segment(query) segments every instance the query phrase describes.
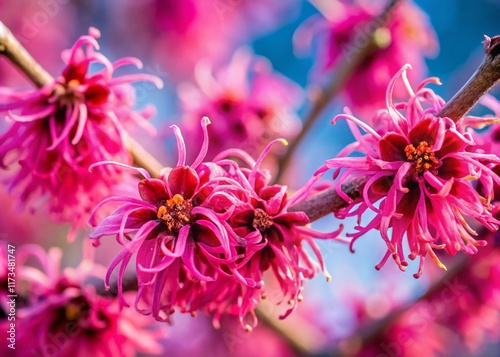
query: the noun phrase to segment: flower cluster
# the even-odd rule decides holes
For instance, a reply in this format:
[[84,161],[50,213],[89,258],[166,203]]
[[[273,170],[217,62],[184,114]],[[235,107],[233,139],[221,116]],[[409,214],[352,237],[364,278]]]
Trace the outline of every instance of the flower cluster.
[[[308,228],[309,218],[302,212],[289,212],[287,208],[306,197],[312,182],[289,199],[284,185],[269,185],[269,171],[260,169],[261,163],[274,141],[270,143],[256,161],[240,149],[231,149],[217,155],[212,162],[202,162],[208,149],[207,118],[203,118],[202,123],[204,139],[201,151],[190,166],[185,166],[186,150],[179,128],[172,126],[178,142],[179,157],[176,167],[165,169],[157,180],[140,170],[145,177],[138,185],[140,198],[113,197],[100,202],[93,214],[109,202],[122,202],[122,205],[99,224],[93,215],[89,223],[96,228],[89,237],[97,242],[103,236],[115,235],[124,248],[111,263],[106,276],[106,283],[108,287],[112,271],[121,263],[118,274],[118,289],[124,305],[122,286],[126,266],[135,254],[138,291],[135,301],[135,308],[145,314],[152,314],[156,319],[168,321],[171,314],[176,310],[193,314],[203,311],[213,314],[214,325],[218,326],[221,315],[227,313],[238,315],[242,325],[247,331],[256,325],[254,310],[261,297],[265,295],[263,272],[270,271],[279,284],[283,297],[291,306],[285,317],[302,298],[301,293],[305,278],[312,278],[320,268],[328,277],[319,250],[312,238],[336,238],[339,232],[321,233]],[[318,259],[319,265],[307,252],[303,243],[309,244]],[[242,167],[230,156],[236,158],[249,167]],[[247,321],[247,315],[251,315],[254,321]]]
[[[113,77],[115,69],[130,64],[141,68],[141,62],[133,58],[124,58],[112,63],[97,50],[99,46],[96,40],[100,35],[96,28],[91,28],[88,35],[79,38],[71,49],[62,52],[66,65],[62,75],[38,90],[27,92],[18,92],[5,88],[0,88],[0,110],[7,111],[12,124],[0,138],[0,166],[10,170],[8,181],[10,189],[18,194],[22,202],[30,202],[31,207],[37,207],[48,199],[50,212],[56,220],[74,222],[76,227],[84,220],[97,201],[109,194],[111,185],[124,178],[116,168],[103,169],[99,175],[89,173],[88,167],[95,162],[112,159],[127,163],[132,161],[125,144],[125,126],[148,126],[146,119],[152,114],[150,110],[139,113],[132,110],[135,92],[130,83],[137,81],[149,81],[161,88],[162,82],[157,78],[147,74],[133,74]],[[90,66],[102,66],[98,72],[89,75]]]
[[[121,311],[117,298],[108,293],[104,296],[98,294],[91,282],[100,281],[105,268],[94,263],[88,259],[83,259],[76,269],[67,268],[60,272],[61,248],[52,248],[47,253],[38,245],[24,245],[17,253],[17,285],[16,338],[15,350],[19,355],[96,356],[136,356],[137,352],[152,354],[160,354],[162,350],[159,340],[164,337],[164,331],[152,327],[151,320],[126,311]],[[0,349],[5,356],[10,354],[5,343]],[[5,319],[0,322],[3,328],[10,323]]]
[[[422,274],[424,259],[428,255],[440,266],[444,268],[433,249],[444,249],[448,254],[455,255],[459,250],[469,254],[477,253],[477,247],[487,244],[484,240],[475,240],[477,234],[472,225],[471,218],[493,232],[497,230],[500,223],[492,214],[493,182],[499,183],[500,179],[492,170],[492,166],[500,164],[500,159],[495,155],[486,153],[477,146],[466,127],[473,124],[478,127],[491,123],[493,118],[462,118],[456,122],[449,118],[438,115],[445,102],[424,85],[431,83],[439,83],[436,78],[425,80],[414,93],[407,80],[406,71],[411,67],[407,64],[393,78],[387,89],[387,109],[377,112],[378,131],[348,113],[336,116],[334,122],[340,118],[347,119],[350,128],[357,141],[344,149],[337,158],[326,161],[324,166],[318,170],[318,175],[330,169],[335,169],[334,177],[338,177],[336,189],[338,194],[349,203],[346,209],[336,213],[339,217],[358,216],[359,221],[366,210],[372,210],[376,215],[366,226],[356,226],[357,232],[350,234],[353,243],[361,236],[374,229],[379,230],[388,250],[377,269],[384,265],[391,255],[401,270],[405,270],[404,241],[408,246],[410,260],[420,256],[420,266],[415,278]],[[362,203],[352,201],[341,189],[342,183],[351,179],[366,177],[362,190]],[[392,96],[395,83],[400,80],[405,85],[410,97],[406,103],[393,104]],[[481,196],[472,182],[480,182],[485,189]],[[346,157],[352,152],[361,152],[365,157]],[[365,130],[365,134],[361,133],[358,126]]]
[[296,112],[301,103],[303,95],[301,88],[295,83],[283,76],[273,71],[270,64],[266,59],[253,56],[247,49],[241,49],[234,54],[230,63],[226,67],[214,72],[207,61],[200,61],[195,68],[196,85],[189,83],[180,84],[178,92],[182,102],[183,116],[183,130],[187,131],[191,136],[198,136],[198,142],[202,142],[202,132],[199,128],[199,117],[208,116],[213,122],[210,138],[211,143],[207,156],[211,160],[217,153],[229,148],[240,148],[253,155],[257,155],[265,147],[268,142],[277,137],[292,139],[300,131],[301,125]]

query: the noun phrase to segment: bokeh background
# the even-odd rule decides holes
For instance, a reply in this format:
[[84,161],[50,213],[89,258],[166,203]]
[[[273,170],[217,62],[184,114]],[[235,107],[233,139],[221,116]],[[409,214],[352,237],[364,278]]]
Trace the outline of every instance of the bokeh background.
[[[315,84],[311,82],[311,71],[315,62],[315,51],[298,57],[293,44],[294,32],[310,17],[319,13],[312,3],[302,0],[197,0],[203,4],[195,15],[189,1],[133,0],[118,1],[76,0],[0,0],[0,18],[44,67],[56,75],[64,67],[59,55],[92,25],[102,30],[101,49],[111,60],[130,55],[143,60],[145,72],[158,76],[167,84],[161,91],[139,84],[137,102],[140,107],[152,102],[158,109],[152,121],[159,133],[153,140],[139,129],[135,137],[166,165],[175,164],[176,156],[172,134],[168,128],[172,124],[181,125],[182,109],[176,92],[182,82],[193,82],[193,69],[198,60],[210,60],[215,66],[225,66],[238,47],[245,46],[271,62],[274,70],[298,83],[308,95]],[[176,315],[172,326],[166,326],[169,336],[164,342],[167,356],[298,356],[307,354],[316,356],[347,355],[382,356],[499,356],[500,346],[495,339],[500,336],[486,331],[498,330],[498,325],[492,326],[487,314],[468,327],[479,334],[479,345],[471,348],[452,325],[438,324],[432,318],[447,306],[433,299],[426,305],[413,305],[444,273],[428,263],[424,276],[416,281],[412,276],[418,265],[412,263],[405,274],[389,263],[380,272],[373,269],[385,251],[382,240],[369,236],[361,238],[353,255],[345,245],[324,242],[320,245],[333,279],[328,284],[322,275],[307,283],[303,301],[296,312],[285,321],[276,320],[279,313],[272,303],[262,302],[267,317],[251,335],[240,330],[236,323],[228,319],[223,330],[214,330],[209,318]],[[426,60],[428,75],[439,77],[443,85],[432,89],[448,100],[466,81],[481,61],[483,35],[500,34],[500,0],[414,0],[426,14],[438,37],[439,51],[434,57]],[[81,255],[80,246],[66,243],[67,226],[51,223],[41,209],[33,214],[17,206],[4,189],[0,187],[0,238],[21,243],[35,242],[46,247],[57,245],[65,248],[64,264],[74,266]],[[286,182],[293,189],[299,187],[327,159],[332,157],[353,138],[344,122],[332,127],[328,122],[346,105],[340,97],[333,100],[308,134],[293,159]],[[4,59],[0,57],[0,84],[18,88],[29,88],[31,84]],[[403,338],[389,329],[396,319],[387,315],[403,309],[410,312],[406,316],[408,326],[413,326],[415,336]],[[97,253],[97,259],[105,265],[119,248],[111,242]],[[319,230],[333,230],[340,223],[329,217],[313,224]],[[297,113],[304,119],[311,104],[306,100]],[[197,145],[193,138],[186,137],[188,145]],[[346,221],[346,229],[352,228],[356,222]],[[479,108],[474,112],[484,114],[486,110]],[[500,94],[499,87],[493,93]]]

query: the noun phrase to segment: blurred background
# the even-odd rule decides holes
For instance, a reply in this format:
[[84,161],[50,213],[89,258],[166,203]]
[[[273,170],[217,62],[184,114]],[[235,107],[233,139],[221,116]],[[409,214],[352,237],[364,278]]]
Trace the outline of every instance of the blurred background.
[[[154,139],[139,129],[133,136],[166,165],[174,165],[177,157],[170,125],[177,124],[182,128],[189,149],[194,156],[200,143],[196,125],[202,115],[209,115],[217,136],[216,117],[230,110],[223,106],[211,116],[210,92],[225,86],[233,101],[245,100],[260,109],[268,99],[277,118],[266,122],[272,130],[258,128],[267,141],[284,134],[292,142],[319,89],[337,75],[338,64],[325,53],[335,42],[335,33],[349,30],[351,40],[363,32],[363,25],[349,24],[349,11],[334,4],[339,1],[269,0],[146,0],[142,1],[52,0],[0,0],[0,19],[43,66],[55,76],[65,67],[59,55],[92,25],[101,31],[101,51],[112,60],[125,56],[137,57],[144,62],[144,72],[160,77],[166,83],[162,91],[145,84],[136,84],[138,108],[153,103],[158,110],[152,121],[158,131]],[[387,264],[380,272],[373,269],[385,252],[383,240],[366,235],[358,241],[353,255],[345,244],[318,242],[333,280],[328,284],[321,275],[306,284],[303,299],[296,312],[284,321],[278,321],[279,311],[273,304],[273,293],[262,304],[260,325],[250,334],[240,330],[236,322],[228,318],[219,331],[212,327],[210,318],[176,315],[164,343],[167,356],[451,356],[499,356],[499,339],[500,305],[499,262],[494,260],[495,247],[491,245],[484,253],[463,263],[460,256],[445,260],[449,268],[459,272],[443,283],[444,272],[429,263],[422,278],[416,280],[411,276],[418,268],[418,262],[411,262],[407,272],[401,273],[394,264]],[[443,86],[431,87],[447,101],[462,86],[482,60],[483,36],[500,34],[500,0],[414,0],[420,10],[408,10],[399,25],[408,27],[400,38],[390,32],[388,41],[398,42],[399,50],[417,61],[415,78],[409,77],[415,87],[426,75],[440,77]],[[345,123],[340,122],[333,127],[328,122],[347,105],[368,121],[374,109],[362,103],[363,97],[372,97],[372,87],[367,83],[367,92],[339,93],[323,112],[298,148],[282,181],[293,190],[301,186],[325,160],[334,156],[353,139]],[[80,244],[69,245],[65,240],[69,226],[52,224],[41,209],[34,213],[23,211],[1,188],[0,203],[4,210],[0,217],[0,238],[21,244],[35,242],[45,247],[60,246],[65,250],[64,263],[73,267],[81,257]],[[31,84],[6,60],[0,57],[0,85],[16,88],[30,88]],[[96,252],[98,261],[106,265],[120,248],[110,240]],[[386,4],[382,1],[342,2],[351,6],[360,6],[373,15],[381,12]],[[335,230],[340,222],[329,216],[313,224],[317,230]],[[203,82],[205,71],[210,71],[218,84]],[[345,221],[346,231],[352,230],[356,222]],[[486,114],[489,110],[479,107],[473,113]],[[215,138],[214,145],[224,146],[224,140]],[[272,159],[267,163],[273,172],[277,168]],[[500,91],[498,87],[492,92],[498,99]],[[8,124],[2,121],[0,129],[4,130]],[[251,152],[260,148],[243,147]],[[250,85],[260,77],[262,82]]]

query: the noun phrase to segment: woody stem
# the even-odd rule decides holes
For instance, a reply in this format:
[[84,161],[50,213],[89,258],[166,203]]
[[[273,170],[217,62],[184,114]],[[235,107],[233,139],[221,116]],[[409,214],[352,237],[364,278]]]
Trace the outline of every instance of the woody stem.
[[353,41],[353,44],[347,44],[345,48],[350,48],[354,49],[352,55],[345,56],[342,63],[335,69],[336,76],[332,78],[331,83],[318,93],[306,118],[304,121],[302,129],[295,139],[291,142],[286,151],[279,161],[278,173],[275,178],[275,182],[280,182],[287,169],[294,154],[300,144],[312,127],[323,111],[336,95],[340,92],[356,69],[360,66],[367,57],[380,49],[381,44],[378,43],[376,34],[379,29],[384,26],[390,17],[399,0],[391,0],[382,13],[366,26],[367,29],[373,29],[367,37],[367,39],[361,46]]
[[471,77],[465,84],[446,104],[438,114],[441,117],[448,117],[457,121],[470,111],[470,110],[479,100],[486,93],[500,80],[500,36],[497,35],[491,38],[487,37],[484,42],[484,50],[485,56],[481,64]]

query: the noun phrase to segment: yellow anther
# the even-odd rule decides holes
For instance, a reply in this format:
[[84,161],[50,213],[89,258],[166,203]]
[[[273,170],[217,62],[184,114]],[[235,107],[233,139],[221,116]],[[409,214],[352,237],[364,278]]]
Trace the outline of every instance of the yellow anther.
[[425,141],[421,141],[416,149],[412,144],[407,145],[404,150],[405,152],[407,161],[411,162],[415,162],[415,172],[418,174],[435,168],[439,162],[432,151],[432,145],[430,145]]
[[158,209],[157,214],[157,218],[161,219],[167,212],[167,208],[164,206],[160,206]]

